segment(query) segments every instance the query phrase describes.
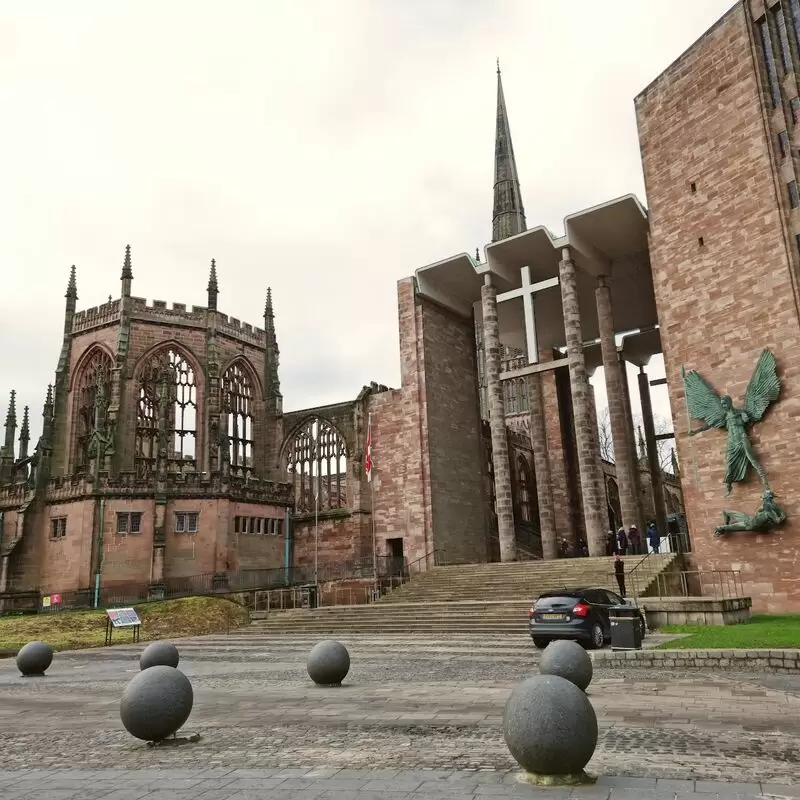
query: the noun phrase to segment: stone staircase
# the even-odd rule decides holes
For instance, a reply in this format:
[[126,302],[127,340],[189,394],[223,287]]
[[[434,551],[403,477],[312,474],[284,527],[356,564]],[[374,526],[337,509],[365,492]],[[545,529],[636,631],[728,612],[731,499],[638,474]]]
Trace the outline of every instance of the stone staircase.
[[[601,586],[617,591],[612,559],[604,557],[506,563],[476,564],[435,567],[418,575],[377,602],[369,605],[335,606],[315,609],[272,612],[254,623],[268,633],[325,634],[359,633],[496,634],[527,634],[528,611],[534,599],[544,591],[562,587]],[[637,595],[643,594],[658,574],[668,568],[676,557],[671,555],[650,556],[640,577],[629,581],[629,594],[635,587]],[[626,571],[631,571],[642,560],[642,556],[625,557]]]

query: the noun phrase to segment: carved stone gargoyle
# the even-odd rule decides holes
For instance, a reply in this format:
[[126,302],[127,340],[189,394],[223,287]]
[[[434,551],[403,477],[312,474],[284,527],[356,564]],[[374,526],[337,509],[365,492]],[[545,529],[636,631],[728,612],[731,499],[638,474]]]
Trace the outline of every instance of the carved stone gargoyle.
[[774,493],[768,489],[762,494],[762,502],[753,515],[749,516],[743,512],[723,510],[723,524],[715,529],[714,536],[718,537],[729,533],[744,532],[766,533],[773,532],[787,519],[786,514],[774,500]]

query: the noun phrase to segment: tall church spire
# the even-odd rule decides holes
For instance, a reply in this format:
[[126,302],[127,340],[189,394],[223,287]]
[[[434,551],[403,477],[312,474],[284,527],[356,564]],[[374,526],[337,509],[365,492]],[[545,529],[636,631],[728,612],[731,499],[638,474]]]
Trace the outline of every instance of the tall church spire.
[[513,236],[526,230],[526,223],[519,182],[502,84],[502,80],[498,58],[497,67],[497,98],[493,212],[492,231],[492,242]]

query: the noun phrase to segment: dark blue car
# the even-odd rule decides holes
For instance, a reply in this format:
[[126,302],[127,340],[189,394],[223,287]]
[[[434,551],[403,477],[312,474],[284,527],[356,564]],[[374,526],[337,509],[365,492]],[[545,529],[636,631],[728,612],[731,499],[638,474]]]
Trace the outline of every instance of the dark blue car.
[[[543,649],[554,639],[568,639],[577,641],[589,649],[602,648],[610,639],[610,612],[613,606],[628,605],[621,596],[602,588],[579,588],[575,589],[557,589],[543,593],[535,602],[529,613],[529,628],[535,647]],[[639,611],[642,638],[646,630],[644,617]]]

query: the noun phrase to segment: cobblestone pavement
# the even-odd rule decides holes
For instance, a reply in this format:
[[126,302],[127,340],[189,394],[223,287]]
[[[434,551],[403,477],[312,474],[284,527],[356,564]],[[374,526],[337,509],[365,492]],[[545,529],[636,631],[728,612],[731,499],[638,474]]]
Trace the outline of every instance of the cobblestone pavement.
[[201,733],[200,742],[151,749],[131,738],[119,723],[119,699],[124,686],[138,671],[139,645],[57,654],[46,678],[22,679],[10,660],[0,661],[0,768],[0,800],[68,800],[75,798],[114,800],[297,798],[370,798],[519,797],[652,798],[800,798],[800,753],[800,677],[749,673],[657,672],[633,669],[597,670],[588,694],[600,719],[600,742],[588,770],[601,778],[597,786],[573,790],[538,790],[517,781],[517,770],[502,740],[501,723],[504,704],[514,684],[535,671],[536,654],[528,637],[341,636],[352,655],[352,669],[343,688],[323,689],[311,685],[305,672],[305,656],[319,637],[263,635],[255,628],[229,635],[180,642],[181,666],[195,687],[194,711],[182,735]]

